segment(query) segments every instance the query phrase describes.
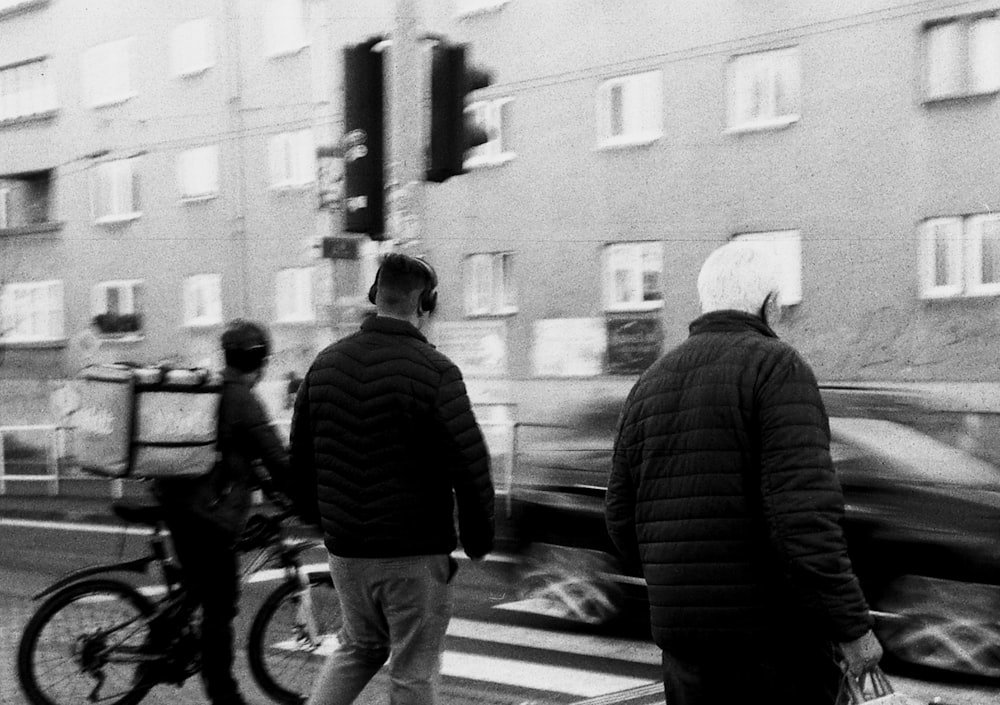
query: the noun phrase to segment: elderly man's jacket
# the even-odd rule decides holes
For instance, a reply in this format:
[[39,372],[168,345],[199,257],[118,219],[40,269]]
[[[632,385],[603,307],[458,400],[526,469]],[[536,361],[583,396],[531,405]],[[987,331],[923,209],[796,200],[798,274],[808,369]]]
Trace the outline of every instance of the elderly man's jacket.
[[632,388],[620,418],[606,503],[607,524],[611,537],[626,558],[640,559],[648,587],[653,635],[659,646],[677,648],[763,634],[789,624],[840,642],[861,636],[871,625],[868,608],[850,564],[841,527],[843,497],[830,460],[828,420],[813,373],[801,357],[758,318],[731,310],[703,315],[691,324],[690,337],[651,366]]

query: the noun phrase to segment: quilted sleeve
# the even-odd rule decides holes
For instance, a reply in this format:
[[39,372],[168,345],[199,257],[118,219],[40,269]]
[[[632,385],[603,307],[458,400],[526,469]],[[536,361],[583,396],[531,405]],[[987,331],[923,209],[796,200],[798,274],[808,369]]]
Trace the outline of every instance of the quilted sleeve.
[[460,540],[464,550],[472,558],[480,558],[492,550],[494,538],[494,488],[492,482],[489,453],[481,430],[475,418],[461,373],[456,366],[450,366],[442,375],[436,402],[437,412],[445,430],[445,443],[450,446],[443,454],[450,466],[449,470],[458,508],[459,530]]
[[770,540],[796,592],[829,626],[831,638],[841,642],[852,640],[864,634],[872,623],[867,604],[852,569],[841,525],[844,508],[842,492],[834,472],[829,451],[829,423],[813,372],[795,351],[787,348],[762,375],[763,381],[758,391],[758,405],[761,430],[761,491]]
[[608,534],[626,564],[636,564],[640,561],[635,522],[635,491],[632,472],[627,453],[629,445],[625,432],[625,421],[630,404],[627,402],[618,421],[605,502],[605,517]]

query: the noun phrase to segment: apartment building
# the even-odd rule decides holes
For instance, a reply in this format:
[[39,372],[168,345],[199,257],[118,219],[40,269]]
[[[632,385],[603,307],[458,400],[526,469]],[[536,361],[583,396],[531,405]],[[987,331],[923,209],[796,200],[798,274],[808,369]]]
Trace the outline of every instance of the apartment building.
[[471,156],[470,173],[430,189],[427,232],[444,282],[464,281],[463,301],[444,310],[445,318],[480,327],[496,354],[479,353],[480,374],[516,381],[511,396],[524,407],[548,404],[555,415],[569,398],[620,393],[660,351],[686,338],[688,322],[698,314],[695,284],[700,264],[711,250],[731,238],[751,238],[778,253],[784,264],[786,314],[777,331],[801,349],[822,380],[996,381],[1000,271],[1000,175],[995,168],[1000,122],[1000,2],[785,2],[489,2],[456,25],[476,61],[495,70],[497,82],[477,95],[475,110],[493,131],[494,139]]
[[[996,172],[1000,62],[1000,3],[885,0],[780,3],[571,0],[418,2],[427,29],[468,43],[471,60],[495,73],[494,84],[475,94],[470,110],[493,137],[468,155],[468,173],[439,184],[421,184],[422,249],[442,275],[441,306],[428,334],[465,369],[477,401],[517,404],[519,417],[597,395],[620,395],[659,352],[683,339],[698,310],[694,282],[705,255],[730,238],[754,239],[783,259],[786,312],[778,332],[801,349],[823,380],[994,380],[1000,270],[1000,179]],[[271,324],[278,350],[271,383],[303,369],[318,348],[356,323],[376,247],[362,237],[359,262],[317,259],[317,241],[339,229],[337,208],[323,210],[316,148],[339,144],[341,134],[341,47],[393,29],[395,2],[335,3],[328,0],[185,0],[156,4],[62,0],[0,0],[0,278],[3,288],[1,381],[51,379],[68,373],[95,331],[99,359],[211,361],[222,323],[239,315]]]

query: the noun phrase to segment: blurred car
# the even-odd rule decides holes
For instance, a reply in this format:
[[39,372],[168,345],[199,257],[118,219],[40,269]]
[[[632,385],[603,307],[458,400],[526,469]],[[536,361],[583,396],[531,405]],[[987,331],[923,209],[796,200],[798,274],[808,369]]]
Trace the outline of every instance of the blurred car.
[[[845,495],[845,531],[853,564],[876,617],[876,629],[889,657],[899,662],[1000,679],[1000,395],[972,398],[967,387],[860,386],[823,386],[822,392],[831,423],[831,454]],[[523,558],[525,597],[568,619],[595,624],[610,623],[644,605],[645,591],[639,565],[622,565],[605,531],[603,507],[613,436],[621,400],[599,399],[556,423],[523,423],[516,425],[514,467],[504,512]]]

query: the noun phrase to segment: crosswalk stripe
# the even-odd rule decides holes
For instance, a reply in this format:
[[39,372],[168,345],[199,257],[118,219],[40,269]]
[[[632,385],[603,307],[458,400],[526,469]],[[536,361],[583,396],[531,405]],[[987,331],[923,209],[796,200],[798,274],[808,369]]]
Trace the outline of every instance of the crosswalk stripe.
[[[528,661],[446,650],[442,658],[441,674],[445,676],[551,692],[556,692],[579,697],[591,698],[649,685],[654,682],[650,679],[618,675]],[[311,657],[327,657],[340,646],[336,636],[326,635],[318,649],[310,653]],[[297,648],[293,640],[271,644],[272,648],[292,650]]]
[[603,637],[591,635],[569,635],[542,629],[505,625],[499,623],[456,618],[452,618],[446,635],[496,643],[581,655],[614,659],[649,665],[659,665],[661,661],[660,649],[650,642]]
[[650,680],[518,660],[446,651],[442,661],[442,675],[560,693],[583,697],[594,697],[650,684]]

